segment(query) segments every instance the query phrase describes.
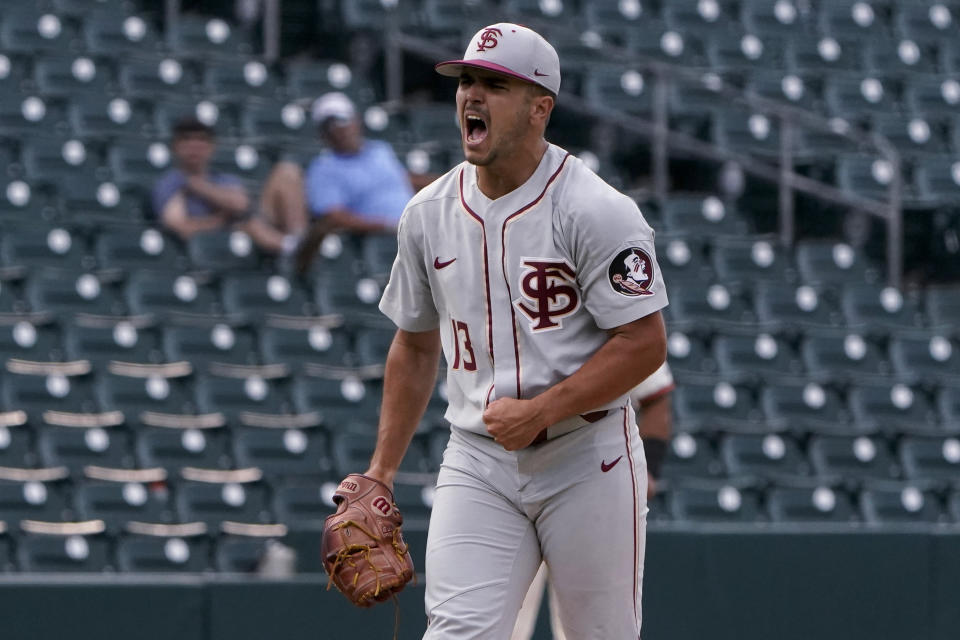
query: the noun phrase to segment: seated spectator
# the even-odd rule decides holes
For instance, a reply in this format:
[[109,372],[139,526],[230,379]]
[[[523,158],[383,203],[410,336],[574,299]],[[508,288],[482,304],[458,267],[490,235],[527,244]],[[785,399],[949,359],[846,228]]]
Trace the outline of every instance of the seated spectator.
[[210,172],[209,163],[215,148],[215,135],[212,128],[196,119],[188,118],[175,123],[173,135],[172,148],[176,166],[158,179],[154,186],[152,195],[153,209],[163,226],[175,233],[185,241],[197,233],[228,228],[243,217],[249,208],[249,198],[240,178],[233,175]]

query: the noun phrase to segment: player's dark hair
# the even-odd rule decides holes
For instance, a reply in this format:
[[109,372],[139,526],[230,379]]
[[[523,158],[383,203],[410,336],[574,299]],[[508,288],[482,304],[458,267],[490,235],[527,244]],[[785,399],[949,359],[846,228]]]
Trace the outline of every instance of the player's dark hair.
[[215,132],[213,128],[197,119],[192,117],[185,117],[176,122],[173,128],[173,138],[176,139],[198,134],[205,135],[211,139],[215,137]]

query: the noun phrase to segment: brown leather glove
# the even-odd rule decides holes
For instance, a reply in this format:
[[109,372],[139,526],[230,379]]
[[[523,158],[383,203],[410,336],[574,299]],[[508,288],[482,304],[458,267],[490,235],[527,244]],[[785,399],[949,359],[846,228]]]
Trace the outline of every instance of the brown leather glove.
[[414,576],[413,562],[401,532],[402,516],[394,501],[392,492],[381,482],[361,474],[350,474],[340,484],[333,499],[338,506],[337,512],[326,519],[322,539],[322,559],[329,577],[328,588],[333,583],[354,605],[367,607],[391,597],[402,590]]

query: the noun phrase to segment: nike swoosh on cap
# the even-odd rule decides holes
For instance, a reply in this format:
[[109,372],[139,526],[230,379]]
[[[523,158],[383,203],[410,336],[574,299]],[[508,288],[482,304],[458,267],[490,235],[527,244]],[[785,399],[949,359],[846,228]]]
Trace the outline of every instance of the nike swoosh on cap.
[[538,70],[540,69],[535,69],[534,71],[534,75],[540,77],[546,77],[550,74],[543,73]]

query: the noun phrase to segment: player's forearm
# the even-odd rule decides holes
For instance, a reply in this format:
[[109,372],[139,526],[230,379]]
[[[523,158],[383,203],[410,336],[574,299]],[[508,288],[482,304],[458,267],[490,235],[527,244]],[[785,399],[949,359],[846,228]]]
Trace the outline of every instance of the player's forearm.
[[657,312],[616,330],[602,347],[573,374],[534,398],[540,407],[546,425],[553,424],[574,415],[587,413],[625,394],[657,369],[666,358],[666,339],[661,314]]
[[434,389],[440,354],[440,341],[438,329],[421,333],[398,332],[389,350],[386,363],[384,388],[377,444],[367,474],[392,487],[393,480]]

